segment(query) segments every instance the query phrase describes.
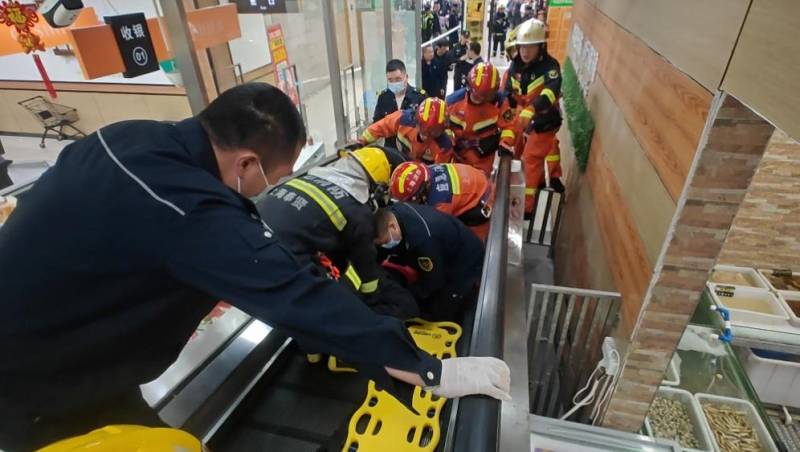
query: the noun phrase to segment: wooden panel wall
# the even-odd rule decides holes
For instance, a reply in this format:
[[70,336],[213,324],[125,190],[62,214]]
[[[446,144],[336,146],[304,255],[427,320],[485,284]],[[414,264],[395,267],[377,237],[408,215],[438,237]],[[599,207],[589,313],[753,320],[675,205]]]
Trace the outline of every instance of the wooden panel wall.
[[[180,95],[164,95],[131,93],[127,94],[100,92],[74,92],[68,91],[59,93],[57,102],[78,109],[80,120],[76,125],[87,134],[93,132],[104,125],[119,121],[131,119],[182,120],[192,115],[186,96]],[[24,90],[0,90],[0,132],[13,133],[42,133],[43,128],[35,118],[16,102],[38,95],[47,96],[46,91]]]
[[[570,272],[577,267],[579,278],[585,281],[601,281],[602,267],[607,265],[615,287],[623,295],[622,327],[629,334],[635,323],[659,253],[699,141],[712,98],[711,93],[656,52],[640,39],[625,30],[586,0],[577,0],[573,12],[573,21],[579,25],[598,53],[598,76],[587,94],[587,102],[596,124],[585,180],[570,185],[573,191],[590,189],[590,197],[579,192],[577,206],[593,203],[592,209],[572,216],[581,221],[581,225],[569,224],[558,249]],[[590,253],[590,240],[593,233],[601,239],[603,253]],[[593,222],[585,222],[586,216],[593,216]],[[565,235],[574,241],[566,242]]]
[[572,20],[579,23],[584,33],[592,42],[599,55],[598,72],[646,153],[673,199],[678,199],[687,175],[704,124],[711,98],[711,93],[678,69],[635,36],[622,28],[586,0],[580,0],[575,3]]
[[625,120],[625,116],[615,103],[601,78],[591,88],[587,101],[595,122],[595,126],[601,139],[604,160],[618,184],[644,248],[649,262],[655,262],[661,249],[662,243],[675,210],[675,203],[660,180],[656,171]]
[[595,201],[585,175],[579,171],[575,163],[574,154],[566,128],[562,128],[558,135],[561,142],[562,165],[565,170],[564,182],[567,188],[568,195],[563,208],[563,218],[555,253],[555,283],[562,286],[612,291],[616,291],[616,286],[610,271],[610,264],[603,248],[603,242],[598,230],[595,209]]
[[740,29],[745,17],[750,0],[680,0],[658,1],[628,0],[592,0],[600,10],[617,23],[635,35],[681,70],[712,92],[720,85]]
[[777,129],[772,138],[736,217],[733,226],[720,255],[720,263],[765,268],[792,268],[796,271],[800,270],[800,143],[792,139]]
[[729,92],[795,139],[800,140],[800,68],[800,3],[796,0],[753,0],[752,6],[742,29],[741,36],[731,59],[730,66],[722,84],[722,89]]

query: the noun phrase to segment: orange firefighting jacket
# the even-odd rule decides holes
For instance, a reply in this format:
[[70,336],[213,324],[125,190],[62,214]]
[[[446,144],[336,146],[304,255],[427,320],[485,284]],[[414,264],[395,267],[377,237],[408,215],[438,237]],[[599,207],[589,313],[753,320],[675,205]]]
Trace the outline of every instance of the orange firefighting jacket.
[[431,177],[428,187],[425,203],[444,213],[454,216],[459,217],[475,208],[488,208],[491,202],[492,186],[486,175],[480,170],[464,164],[443,164],[429,166]]
[[444,163],[452,161],[454,140],[453,132],[448,129],[437,138],[427,138],[423,140],[419,139],[420,135],[417,127],[415,111],[410,109],[391,113],[382,119],[370,125],[359,140],[360,144],[370,144],[381,138],[396,137],[399,149],[414,160],[429,163]]
[[514,143],[516,134],[513,128],[514,111],[510,106],[506,97],[499,94],[495,102],[491,102],[478,105],[470,101],[467,89],[461,89],[448,96],[446,100],[448,117],[455,136],[455,148],[457,157],[466,163],[474,164],[473,160],[492,160],[494,153],[501,144],[510,148]]

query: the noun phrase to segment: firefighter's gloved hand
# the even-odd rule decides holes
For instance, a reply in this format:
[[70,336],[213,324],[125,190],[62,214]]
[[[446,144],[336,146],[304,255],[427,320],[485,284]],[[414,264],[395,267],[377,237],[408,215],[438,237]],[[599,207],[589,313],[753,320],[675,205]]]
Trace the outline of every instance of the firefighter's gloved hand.
[[481,394],[490,396],[497,399],[507,401],[511,400],[510,392],[510,370],[504,361],[491,357],[459,357],[442,360],[442,367],[439,385],[428,389],[435,395],[447,398],[453,398],[470,395]]

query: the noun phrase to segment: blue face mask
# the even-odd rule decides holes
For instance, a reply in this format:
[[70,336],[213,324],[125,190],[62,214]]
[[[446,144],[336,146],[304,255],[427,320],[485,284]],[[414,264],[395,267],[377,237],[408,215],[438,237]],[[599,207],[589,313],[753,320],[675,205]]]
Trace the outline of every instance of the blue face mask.
[[401,243],[401,239],[395,239],[392,234],[391,229],[389,229],[389,236],[390,240],[386,243],[382,244],[381,246],[386,249],[390,249],[394,248],[400,244]]
[[395,94],[398,94],[404,91],[406,87],[405,82],[406,81],[401,81],[399,82],[388,82],[388,89]]

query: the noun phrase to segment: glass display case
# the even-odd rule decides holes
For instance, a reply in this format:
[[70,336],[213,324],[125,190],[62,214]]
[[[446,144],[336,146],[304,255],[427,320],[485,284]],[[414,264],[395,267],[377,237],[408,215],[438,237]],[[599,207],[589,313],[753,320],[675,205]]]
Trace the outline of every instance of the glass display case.
[[[651,418],[664,417],[664,407],[678,411],[668,423],[687,417],[696,442],[690,447],[683,443],[684,450],[728,451],[739,450],[789,451],[800,450],[796,426],[785,424],[783,409],[762,403],[743,362],[754,347],[760,350],[800,353],[800,336],[762,326],[737,324],[732,326],[725,321],[718,311],[709,288],[703,295],[690,324],[685,331],[670,365],[674,372],[668,372],[656,397],[657,404],[651,407],[642,433],[659,437]],[[673,439],[676,431],[662,425],[663,436]],[[739,431],[733,426],[737,421],[744,424]],[[726,334],[726,326],[732,331]],[[788,386],[780,390],[790,391]]]

